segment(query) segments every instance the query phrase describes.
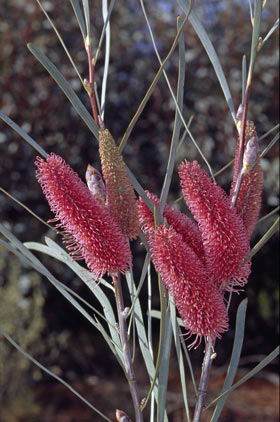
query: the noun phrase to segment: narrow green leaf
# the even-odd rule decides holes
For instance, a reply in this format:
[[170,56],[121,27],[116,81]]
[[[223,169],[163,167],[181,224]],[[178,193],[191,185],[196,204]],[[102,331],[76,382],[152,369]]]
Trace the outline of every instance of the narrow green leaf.
[[[235,123],[235,111],[231,93],[227,82],[220,62],[216,52],[212,43],[208,36],[208,35],[198,18],[194,11],[192,10],[189,17],[189,20],[192,25],[202,44],[213,66],[214,70],[216,74],[225,97],[227,103],[234,121]],[[188,3],[187,0],[178,0],[178,1],[185,13],[188,7]]]
[[[104,23],[99,41],[95,56],[95,59],[97,62],[100,51],[102,43],[103,43],[104,37],[106,34],[106,30],[108,23],[109,25],[111,15],[115,4],[116,0],[111,0],[109,8],[108,13],[104,22]],[[108,1],[106,0],[101,0],[104,1]]]
[[[222,389],[222,393],[229,389],[233,382],[238,368],[244,337],[246,314],[248,300],[244,299],[240,304],[238,308],[236,319],[235,334],[234,343],[232,351],[230,363],[228,369],[226,378]],[[217,422],[228,396],[227,393],[219,400],[213,414],[210,422]]]
[[45,158],[47,157],[47,152],[33,139],[19,126],[12,120],[1,111],[0,112],[0,118],[7,124],[16,132],[30,145],[40,154]]
[[269,130],[259,138],[259,141],[263,140],[265,138],[271,133],[276,130],[278,130],[280,125],[278,124],[276,125]]
[[265,155],[266,155],[269,150],[274,146],[279,139],[279,132],[278,132],[260,154],[259,158],[261,158]]
[[179,371],[181,382],[183,397],[185,408],[186,415],[187,419],[187,422],[191,422],[191,418],[190,413],[187,392],[187,382],[185,373],[185,369],[184,365],[183,356],[181,345],[181,340],[179,334],[176,316],[176,310],[174,302],[170,299],[170,312],[173,334],[174,340],[179,368]]
[[247,56],[243,55],[242,64],[242,104],[244,104],[245,95],[246,91],[247,77],[247,66],[246,57]]
[[168,297],[168,293],[164,285],[160,281],[161,299],[161,315],[162,315],[160,327],[160,340],[158,362],[158,399],[157,418],[157,422],[163,422],[165,417],[165,411],[167,388],[169,369],[170,355],[171,349],[172,331],[172,327],[170,317],[170,313]]
[[[49,271],[17,238],[8,230],[0,223],[0,232],[18,249],[11,249],[10,245],[6,244],[5,246],[18,256],[19,258],[23,260],[29,265],[48,278],[48,279],[54,286],[75,308],[91,323],[98,329],[99,329],[98,325],[93,319],[81,306],[65,289],[62,283],[59,282]],[[118,346],[115,350],[114,342],[109,339],[108,345],[113,353],[116,357],[123,369],[124,369],[120,356]],[[106,342],[108,340],[105,338]],[[109,326],[109,328],[113,328]]]
[[117,346],[117,351],[121,360],[122,360],[121,345],[118,334],[116,328],[116,321],[114,313],[112,307],[108,298],[104,293],[98,284],[103,284],[113,290],[113,287],[104,280],[99,280],[97,284],[97,279],[94,279],[93,274],[90,273],[82,267],[75,261],[72,260],[68,253],[51,239],[46,237],[45,239],[48,246],[35,242],[28,242],[24,244],[30,249],[33,249],[44,253],[66,264],[73,272],[79,276],[79,277],[91,291],[97,299],[101,305],[103,309],[104,315],[107,322],[111,337],[113,341]]
[[267,34],[263,40],[262,44],[262,48],[263,46],[267,41],[273,33],[279,26],[279,18],[278,18],[272,27]]
[[49,229],[53,229],[53,227],[51,226],[42,219],[28,207],[20,201],[17,199],[12,195],[4,189],[1,187],[0,186],[0,191],[1,191],[7,196],[23,208],[28,211],[28,212],[42,223],[48,227]]
[[31,52],[37,59],[46,69],[50,74],[64,93],[76,111],[97,139],[98,141],[99,132],[98,128],[92,117],[74,91],[58,69],[56,67],[38,48],[31,44],[28,44],[28,48]]
[[72,58],[69,51],[66,46],[59,32],[54,23],[45,9],[41,3],[40,0],[36,0],[49,22],[56,34],[66,54],[76,73],[81,82],[82,86],[83,84],[83,80]]
[[[134,310],[135,320],[138,337],[139,344],[141,353],[143,357],[150,381],[152,383],[154,379],[156,373],[152,355],[149,348],[149,344],[146,332],[145,324],[143,319],[143,315],[140,303],[139,298],[137,298],[134,305]],[[136,290],[133,278],[131,272],[127,272],[125,275],[128,287],[132,299],[133,301],[133,294]],[[156,379],[153,386],[153,390],[156,398],[158,391],[158,382]],[[166,415],[165,420],[166,421],[168,420]]]
[[129,125],[123,137],[119,147],[120,151],[122,151],[136,123],[144,108],[152,94],[161,75],[167,63],[174,51],[177,45],[178,40],[186,22],[187,22],[190,10],[189,9],[188,13],[184,19],[182,24],[174,39],[173,43],[166,57],[163,61],[149,88],[141,102],[137,110],[129,124]]
[[264,216],[257,221],[257,224],[260,224],[258,223],[262,222],[273,215],[279,211],[280,207],[280,206],[278,206],[275,208],[269,213]]
[[254,8],[253,25],[253,29],[251,46],[250,61],[248,73],[248,85],[250,85],[252,79],[253,71],[256,59],[258,49],[260,33],[261,22],[262,14],[262,0],[254,0]]
[[150,253],[147,253],[144,261],[139,282],[137,289],[132,298],[132,304],[128,315],[133,312],[135,302],[139,296],[141,289],[145,281],[145,280],[150,263],[151,258]]
[[80,5],[78,0],[70,0],[72,6],[77,20],[83,37],[84,43],[86,39],[86,29],[84,19]]
[[[181,120],[178,113],[178,109],[176,107],[175,115],[175,119],[172,136],[171,145],[169,153],[168,163],[164,181],[161,193],[160,200],[160,216],[162,217],[168,194],[170,187],[171,182],[175,164],[176,153],[178,145],[181,126]],[[184,87],[185,77],[185,45],[183,33],[180,34],[179,41],[179,60],[178,69],[179,67],[178,75],[177,90],[177,94],[176,98],[179,109],[182,111],[183,107]],[[177,29],[179,29],[181,23],[180,18],[178,18]]]
[[130,179],[131,182],[135,190],[144,201],[145,203],[152,212],[154,212],[154,205],[145,192],[143,188],[138,181],[134,175],[128,167],[126,165],[126,170]]
[[[152,359],[153,357],[153,345],[152,324],[152,318],[151,314],[152,304],[153,291],[152,287],[151,270],[151,266],[149,261],[148,270],[147,282],[148,290],[148,296],[147,303],[148,301],[147,312],[147,319],[148,319],[147,323],[148,327],[147,326],[148,334],[148,341],[149,349]],[[151,394],[150,403],[150,422],[154,422],[155,414],[155,397],[154,390]]]
[[233,391],[249,379],[255,375],[259,372],[270,363],[278,356],[280,351],[279,346],[278,346],[264,359],[254,368],[250,371],[236,383],[233,386],[207,405],[206,408],[207,409],[210,407],[224,396],[229,394],[229,393]]
[[251,250],[249,254],[246,258],[246,262],[247,261],[253,257],[270,239],[273,235],[279,231],[279,216],[277,219],[262,237],[257,243]]
[[89,5],[88,0],[82,0],[83,7],[85,19],[86,27],[87,36],[90,37],[90,20]]
[[[190,372],[193,385],[194,391],[197,397],[197,387],[196,383],[193,369],[191,361],[188,350],[187,349],[186,344],[183,340],[182,344],[182,348],[184,352],[188,365]],[[179,336],[183,336],[178,319],[177,320],[178,328],[179,332]]]
[[44,366],[38,361],[20,347],[0,326],[0,331],[9,342],[20,352],[43,371],[61,383],[67,388],[74,394],[89,407],[105,420],[109,422],[113,422],[108,418],[100,411],[90,403],[69,384]]
[[[101,99],[101,117],[104,122],[105,104],[106,94],[108,74],[109,72],[110,50],[110,46],[111,34],[109,17],[108,6],[108,1],[106,0],[102,0],[102,12],[104,23],[105,29],[105,48],[104,67],[102,80]],[[113,4],[109,6],[113,6]]]

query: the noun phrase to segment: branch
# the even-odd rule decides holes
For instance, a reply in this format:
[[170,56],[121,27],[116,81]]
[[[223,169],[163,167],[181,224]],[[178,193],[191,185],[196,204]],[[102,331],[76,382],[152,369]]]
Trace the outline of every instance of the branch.
[[210,372],[213,360],[217,356],[214,352],[214,348],[215,340],[209,339],[206,343],[205,349],[205,353],[203,361],[200,382],[198,388],[198,393],[195,410],[193,420],[193,422],[200,422],[201,415],[203,410],[206,396]]
[[113,281],[115,290],[116,303],[117,307],[119,326],[119,333],[121,341],[124,360],[125,368],[126,368],[130,391],[134,407],[136,422],[143,422],[143,415],[140,409],[140,403],[137,386],[135,374],[133,369],[130,349],[128,337],[127,332],[127,326],[126,322],[127,314],[124,308],[124,305],[122,291],[119,272],[112,276]]

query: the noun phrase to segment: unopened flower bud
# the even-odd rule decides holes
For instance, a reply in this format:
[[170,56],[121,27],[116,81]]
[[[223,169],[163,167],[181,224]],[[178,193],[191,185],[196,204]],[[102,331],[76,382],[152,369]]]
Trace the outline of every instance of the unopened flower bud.
[[85,178],[86,178],[87,184],[89,189],[94,197],[95,198],[99,200],[104,204],[105,204],[106,200],[106,192],[105,185],[101,176],[100,172],[89,164],[88,165]]
[[256,162],[258,157],[259,150],[259,146],[258,137],[256,136],[252,136],[248,141],[246,145],[243,157],[243,174],[247,174]]

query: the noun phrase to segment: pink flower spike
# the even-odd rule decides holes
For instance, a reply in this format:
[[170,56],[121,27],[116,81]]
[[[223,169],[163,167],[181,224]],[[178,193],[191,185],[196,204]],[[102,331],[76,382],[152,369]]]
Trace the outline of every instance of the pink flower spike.
[[[198,228],[196,223],[189,218],[189,217],[178,210],[173,206],[166,204],[163,215],[166,219],[169,225],[173,227],[177,233],[181,234],[184,242],[190,247],[191,247],[200,259],[204,260],[204,252],[202,240],[201,235]],[[154,230],[154,217],[152,213],[145,203],[141,197],[138,201],[138,212],[141,229],[142,229],[144,233],[148,234],[149,232]],[[148,191],[145,192],[149,198],[156,206],[160,206],[160,201],[158,197]]]
[[152,257],[156,270],[160,273],[162,280],[169,292],[173,297],[176,306],[189,336],[196,335],[196,339],[190,346],[199,345],[202,337],[212,338],[216,337],[220,338],[222,333],[228,330],[228,317],[224,301],[216,285],[212,282],[206,269],[189,246],[183,241],[182,236],[175,231],[171,226],[168,230],[164,225],[160,225],[154,232],[150,234],[149,241],[151,248]]
[[231,208],[230,200],[225,193],[223,189],[214,182],[199,165],[196,161],[192,163],[185,161],[179,166],[179,174],[181,181],[181,185],[185,201],[199,225],[202,236],[205,254],[207,269],[212,275],[217,285],[223,288],[231,288],[231,279],[233,279],[232,286],[244,286],[250,273],[250,261],[243,265],[244,260],[250,250],[248,237],[242,221],[235,208]]
[[74,259],[84,259],[90,271],[100,278],[106,273],[110,274],[119,271],[123,273],[127,271],[132,263],[132,258],[130,249],[124,235],[107,208],[101,204],[100,200],[95,199],[87,187],[78,176],[64,160],[59,156],[53,153],[47,156],[46,161],[38,157],[35,163],[37,167],[36,176],[49,203],[51,209],[55,216],[54,221],[61,222],[56,226],[64,229],[64,240]]

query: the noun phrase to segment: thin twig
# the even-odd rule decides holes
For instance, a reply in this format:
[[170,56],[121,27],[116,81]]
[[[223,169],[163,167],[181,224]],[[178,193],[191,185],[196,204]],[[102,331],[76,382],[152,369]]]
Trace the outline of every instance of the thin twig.
[[91,46],[89,36],[87,36],[85,46],[88,58],[89,74],[89,83],[84,83],[87,92],[89,96],[91,106],[94,119],[95,123],[99,126],[98,116],[97,105],[95,95],[94,83],[95,79],[94,72],[94,65],[93,60],[91,53]]
[[119,273],[112,276],[113,282],[114,284],[116,301],[118,316],[119,327],[119,331],[123,354],[125,367],[127,372],[127,377],[129,382],[129,386],[134,408],[135,414],[136,422],[143,422],[143,415],[140,408],[140,403],[136,380],[135,374],[133,369],[130,349],[127,331],[127,326],[126,322],[127,314],[125,311],[124,306],[122,291],[120,277]]
[[207,341],[206,339],[205,353],[203,361],[200,382],[198,388],[198,393],[195,410],[193,420],[193,422],[200,422],[201,415],[203,410],[206,396],[210,372],[213,360],[215,356],[214,354],[213,356],[214,344],[216,342],[210,339]]

